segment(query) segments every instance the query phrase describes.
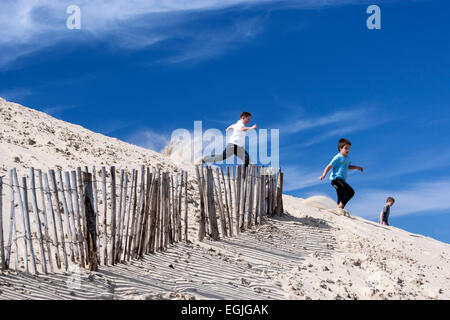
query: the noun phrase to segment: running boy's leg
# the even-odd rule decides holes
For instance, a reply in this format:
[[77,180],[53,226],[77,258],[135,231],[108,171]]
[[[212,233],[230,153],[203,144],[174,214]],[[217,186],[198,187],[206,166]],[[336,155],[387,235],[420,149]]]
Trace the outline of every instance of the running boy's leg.
[[240,146],[234,145],[234,154],[244,162],[245,166],[248,166],[249,162],[250,162],[249,155],[245,149],[245,148]]
[[336,190],[338,195],[338,205],[342,203],[342,207],[346,207],[345,206],[348,202],[354,195],[354,191],[352,187],[342,179],[336,179],[331,182],[331,183]]
[[231,156],[235,154],[234,147],[234,145],[232,144],[227,144],[226,148],[223,150],[222,154],[213,155],[204,157],[203,160],[205,162],[211,162],[222,161]]

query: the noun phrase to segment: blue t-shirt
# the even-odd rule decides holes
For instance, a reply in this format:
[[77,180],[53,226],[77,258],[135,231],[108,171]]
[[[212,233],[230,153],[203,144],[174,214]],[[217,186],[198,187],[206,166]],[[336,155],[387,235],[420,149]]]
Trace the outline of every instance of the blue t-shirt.
[[338,154],[334,156],[329,165],[330,166],[332,167],[332,171],[330,175],[330,180],[334,180],[338,178],[343,179],[341,180],[346,180],[347,176],[348,168],[351,163],[349,158],[348,156],[346,157],[339,153]]

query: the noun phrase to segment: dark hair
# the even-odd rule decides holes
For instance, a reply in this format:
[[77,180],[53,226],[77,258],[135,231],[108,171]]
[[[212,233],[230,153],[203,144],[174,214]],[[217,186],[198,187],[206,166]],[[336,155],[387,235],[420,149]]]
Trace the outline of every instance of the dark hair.
[[351,147],[351,142],[347,139],[343,138],[339,140],[338,143],[338,149],[339,151],[346,145],[350,145]]
[[395,202],[395,199],[392,197],[388,197],[386,200],[386,202],[390,201]]
[[243,111],[240,116],[241,120],[243,117],[247,117],[251,116],[251,113],[247,112],[248,111]]

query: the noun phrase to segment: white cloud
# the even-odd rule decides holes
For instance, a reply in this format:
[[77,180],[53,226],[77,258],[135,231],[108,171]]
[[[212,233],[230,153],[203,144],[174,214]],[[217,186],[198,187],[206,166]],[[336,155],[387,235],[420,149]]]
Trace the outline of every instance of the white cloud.
[[0,97],[1,97],[8,101],[16,101],[25,97],[31,95],[32,91],[28,88],[27,88],[15,87],[17,88],[13,88],[0,91]]
[[284,173],[283,192],[288,192],[302,189],[317,185],[321,183],[318,179],[321,173],[320,170],[313,170],[296,166],[285,166],[281,168]]
[[[301,139],[299,143],[287,145],[291,153],[294,148],[305,148],[321,142],[331,138],[338,139],[351,133],[367,130],[393,120],[384,116],[380,115],[380,108],[376,108],[371,106],[361,106],[353,108],[341,109],[332,113],[323,115],[316,117],[304,117],[298,120],[298,115],[294,115],[297,119],[290,120],[276,125],[280,130],[281,135],[285,134],[290,135],[311,131],[307,136],[307,139]],[[303,109],[299,113],[303,115]]]
[[354,212],[356,215],[369,218],[377,218],[388,196],[393,196],[396,201],[391,214],[397,216],[421,212],[428,213],[447,210],[450,210],[450,204],[449,200],[450,190],[450,182],[447,180],[440,180],[442,181],[416,183],[408,189],[404,190],[396,190],[364,189],[357,192],[354,199],[352,199],[348,206],[351,212]]
[[[309,8],[362,2],[357,0],[305,0],[301,1],[287,0],[159,0],[79,0],[75,2],[71,0],[5,0],[0,2],[0,67],[4,67],[21,56],[25,56],[61,42],[71,43],[95,40],[105,41],[114,48],[140,49],[170,38],[187,36],[190,44],[182,48],[183,54],[167,62],[176,62],[210,57],[221,52],[230,46],[255,35],[261,30],[261,19],[245,20],[236,18],[232,25],[222,30],[209,30],[194,36],[188,32],[183,32],[183,23],[189,20],[196,20],[193,14],[208,13],[230,8],[244,10],[254,7],[270,4],[271,8],[282,8],[288,6],[298,8]],[[65,21],[69,16],[66,12],[67,7],[74,4],[81,8],[81,30],[67,30]]]
[[149,149],[159,152],[161,152],[164,147],[170,142],[170,136],[153,131],[149,129],[144,129],[135,133],[126,140],[127,142]]

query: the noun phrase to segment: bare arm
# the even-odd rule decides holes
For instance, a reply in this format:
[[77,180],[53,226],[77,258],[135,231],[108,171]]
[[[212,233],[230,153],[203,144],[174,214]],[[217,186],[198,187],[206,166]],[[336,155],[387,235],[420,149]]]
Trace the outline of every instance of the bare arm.
[[257,129],[257,125],[256,124],[250,127],[243,127],[239,130],[246,132],[244,131],[254,130],[252,129]]
[[230,125],[230,126],[226,128],[226,132],[227,132],[232,129],[233,129],[233,125]]
[[355,166],[351,165],[347,168],[350,170],[361,170],[359,171],[363,172],[363,167],[359,166]]
[[323,180],[331,169],[332,169],[332,166],[328,165],[324,170],[323,174],[317,179],[322,180]]

